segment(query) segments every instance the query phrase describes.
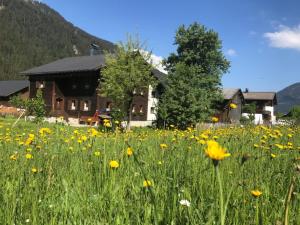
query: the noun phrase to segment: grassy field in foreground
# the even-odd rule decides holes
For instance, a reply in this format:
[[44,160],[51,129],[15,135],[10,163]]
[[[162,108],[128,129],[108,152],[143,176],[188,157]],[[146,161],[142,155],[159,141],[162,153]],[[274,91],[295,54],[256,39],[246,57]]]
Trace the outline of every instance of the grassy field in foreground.
[[281,224],[286,217],[290,224],[300,224],[300,178],[300,127],[231,127],[196,131],[192,128],[182,132],[172,127],[168,130],[136,129],[129,133],[107,133],[90,128],[77,129],[61,125],[38,124],[21,122],[12,128],[12,120],[0,118],[0,188],[0,224],[117,224],[234,224],[238,225],[249,224]]

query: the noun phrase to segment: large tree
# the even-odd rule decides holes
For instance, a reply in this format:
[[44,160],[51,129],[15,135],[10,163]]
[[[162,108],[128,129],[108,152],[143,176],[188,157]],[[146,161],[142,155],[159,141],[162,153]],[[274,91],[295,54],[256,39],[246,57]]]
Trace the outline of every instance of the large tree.
[[133,38],[129,35],[126,43],[119,43],[114,54],[108,53],[105,56],[105,67],[101,71],[99,86],[99,95],[111,98],[113,101],[113,107],[123,112],[126,117],[128,130],[130,128],[130,124],[135,90],[147,89],[150,85],[154,87],[156,84],[156,79],[152,76],[151,52],[146,51],[143,47],[138,38]]
[[194,23],[187,27],[183,25],[178,28],[175,39],[175,45],[177,45],[177,52],[170,55],[165,62],[166,67],[168,71],[168,75],[165,92],[163,95],[159,104],[158,115],[159,121],[163,121],[170,125],[171,124],[179,126],[181,128],[196,124],[197,122],[204,121],[214,113],[215,104],[222,100],[221,87],[221,76],[228,71],[230,64],[226,59],[222,52],[222,45],[217,33],[198,23]]

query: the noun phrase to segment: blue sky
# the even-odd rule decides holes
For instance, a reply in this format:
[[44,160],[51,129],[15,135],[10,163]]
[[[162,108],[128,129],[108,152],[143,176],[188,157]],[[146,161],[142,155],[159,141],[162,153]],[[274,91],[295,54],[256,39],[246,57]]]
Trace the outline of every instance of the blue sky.
[[146,41],[149,50],[152,50],[156,56],[166,57],[177,48],[173,45],[175,32],[179,25],[183,24],[188,25],[196,21],[218,32],[223,44],[223,51],[231,62],[231,68],[229,73],[223,76],[223,87],[238,87],[243,89],[248,88],[252,91],[278,91],[289,85],[300,81],[300,0],[187,0],[183,1],[177,0],[153,0],[149,1],[135,0],[75,0],[42,0],[48,5],[57,11],[76,26],[96,36],[113,42],[124,41],[127,33],[139,34],[141,40]]

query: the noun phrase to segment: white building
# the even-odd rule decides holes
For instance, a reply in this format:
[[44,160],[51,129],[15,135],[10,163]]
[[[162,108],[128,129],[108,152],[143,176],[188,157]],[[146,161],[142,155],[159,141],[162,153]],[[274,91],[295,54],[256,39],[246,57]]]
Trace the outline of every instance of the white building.
[[[243,94],[245,102],[245,104],[248,104],[255,103],[256,107],[256,111],[254,115],[255,118],[254,121],[255,124],[272,124],[276,123],[276,117],[274,111],[274,106],[277,105],[277,100],[276,93],[274,92],[244,92]],[[244,112],[242,115],[246,117],[249,117],[249,113]]]

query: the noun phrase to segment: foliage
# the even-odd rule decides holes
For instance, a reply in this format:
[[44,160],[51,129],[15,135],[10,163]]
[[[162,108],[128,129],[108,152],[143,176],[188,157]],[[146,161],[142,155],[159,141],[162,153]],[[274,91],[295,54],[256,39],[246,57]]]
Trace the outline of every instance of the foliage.
[[[180,26],[176,32],[175,43],[177,46],[177,53],[172,53],[165,62],[165,64],[169,73],[167,81],[166,90],[159,105],[158,116],[159,120],[164,121],[168,124],[173,124],[184,128],[192,124],[208,119],[214,112],[215,104],[222,100],[221,89],[221,78],[222,74],[227,72],[229,68],[229,63],[225,58],[222,52],[222,46],[217,33],[212,30],[209,30],[204,26],[194,22],[190,27]],[[177,113],[174,109],[179,110]],[[167,112],[167,116],[163,114]]]
[[243,111],[244,113],[255,114],[256,112],[256,104],[255,102],[251,102],[253,103],[245,104],[243,107]]
[[25,109],[26,107],[27,101],[23,99],[18,95],[15,95],[11,97],[9,101],[9,103],[13,106],[17,108],[20,108]]
[[250,103],[244,105],[242,111],[243,109],[243,113],[247,113],[249,115],[245,116],[242,116],[240,120],[241,123],[244,124],[249,124],[253,123],[253,122],[255,119],[256,107],[256,103],[254,102]]
[[138,39],[134,39],[130,36],[128,36],[127,43],[119,43],[115,54],[107,53],[105,59],[106,66],[101,71],[101,77],[99,85],[99,95],[108,97],[112,99],[114,104],[114,108],[120,109],[127,117],[128,124],[130,124],[132,111],[132,104],[135,96],[134,91],[146,89],[151,85],[155,87],[156,81],[152,74],[152,66],[149,62],[150,62],[151,53],[144,50]]
[[31,99],[27,101],[26,105],[26,109],[29,115],[31,115],[35,117],[35,121],[40,123],[45,116],[45,105],[42,92],[40,89],[37,92],[36,97]]
[[114,44],[90,35],[71,24],[55,11],[46,5],[37,1],[11,0],[0,0],[3,4],[4,8],[0,10],[0,35],[1,39],[0,44],[0,80],[21,79],[20,72],[35,66],[38,66],[60,58],[78,55],[85,55],[89,54],[90,43],[98,44],[102,50],[114,50]]
[[293,123],[300,124],[300,105],[295,105],[297,106],[293,106],[289,114],[288,114],[290,118],[291,119],[295,122]]
[[[0,224],[146,224],[220,224],[221,218],[219,212],[222,204],[224,217],[227,209],[225,224],[260,224],[273,224],[277,221],[283,221],[284,201],[287,195],[290,181],[295,177],[298,185],[300,177],[294,166],[299,164],[300,138],[300,128],[280,126],[270,128],[262,126],[225,128],[202,130],[191,129],[182,131],[172,130],[137,129],[129,133],[103,133],[91,128],[75,128],[50,124],[25,123],[22,119],[12,130],[11,125],[14,120],[0,119],[0,145],[1,149],[0,180],[2,203],[0,207]],[[218,163],[218,171],[214,169],[213,159],[206,155],[208,140],[214,140],[231,155]],[[296,185],[289,207],[289,224],[300,224],[299,186]],[[219,199],[218,181],[221,177],[224,203]],[[130,144],[131,154],[127,153]]]

